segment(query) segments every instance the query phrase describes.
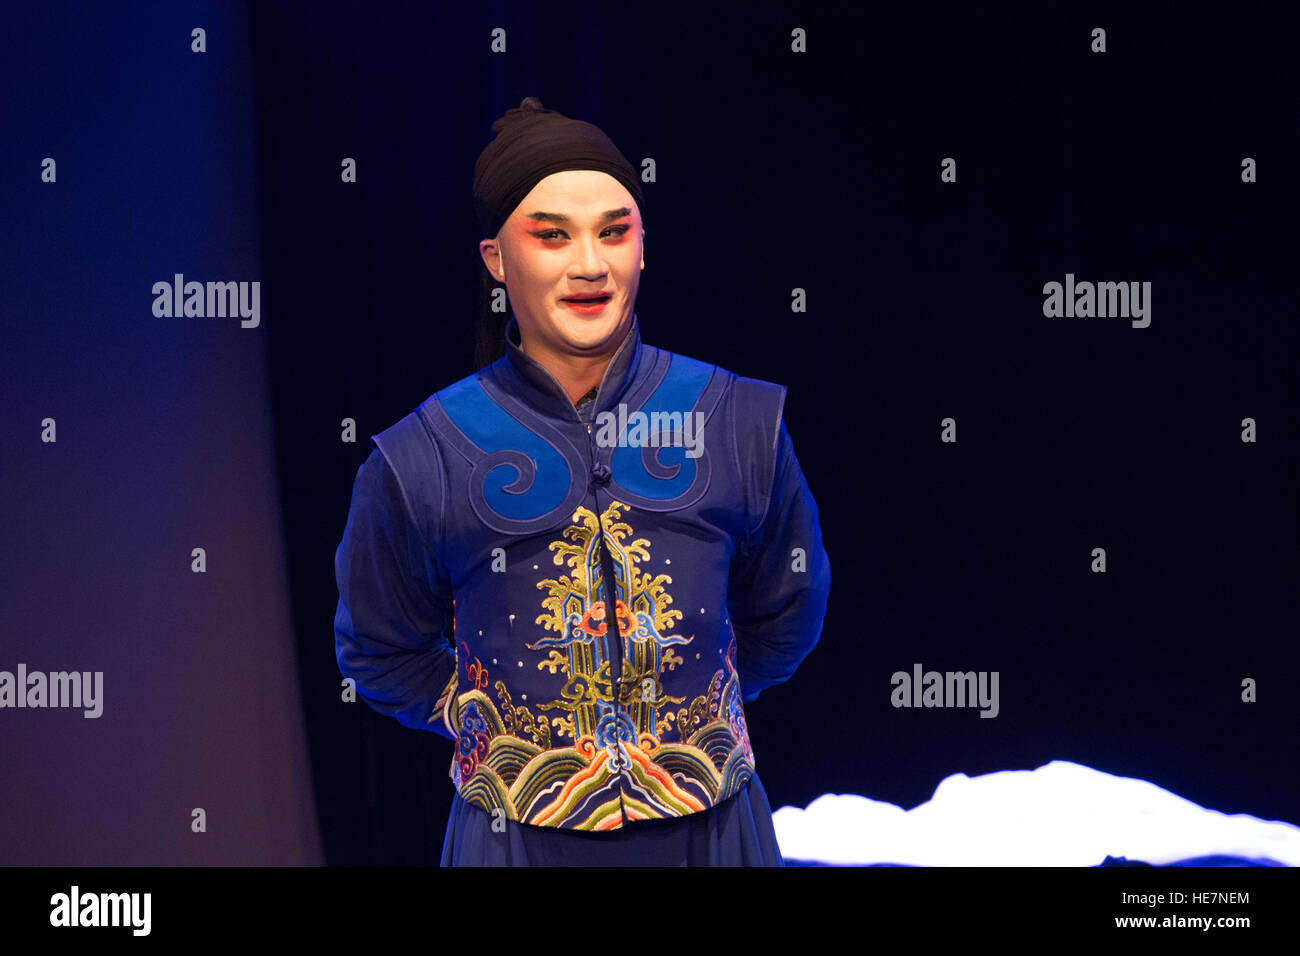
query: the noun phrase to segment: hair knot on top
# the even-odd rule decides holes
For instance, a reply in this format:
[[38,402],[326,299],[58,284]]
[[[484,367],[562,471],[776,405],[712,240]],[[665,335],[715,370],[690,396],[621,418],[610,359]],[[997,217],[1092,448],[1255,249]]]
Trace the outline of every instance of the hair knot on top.
[[535,116],[539,114],[554,114],[555,111],[544,108],[539,98],[529,96],[522,100],[519,107],[508,109],[504,115],[493,122],[491,127],[493,131],[498,133],[508,126],[522,118]]

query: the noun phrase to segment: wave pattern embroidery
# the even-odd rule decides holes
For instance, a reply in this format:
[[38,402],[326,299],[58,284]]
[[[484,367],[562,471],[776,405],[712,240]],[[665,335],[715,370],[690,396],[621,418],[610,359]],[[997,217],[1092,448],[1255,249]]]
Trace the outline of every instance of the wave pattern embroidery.
[[[555,676],[558,685],[555,699],[535,705],[541,715],[514,701],[504,680],[495,679],[496,702],[486,692],[485,672],[481,669],[458,699],[459,739],[450,774],[463,799],[490,812],[500,807],[508,819],[536,825],[600,831],[621,827],[624,807],[630,820],[672,818],[703,810],[733,795],[752,775],[754,762],[744,718],[736,669],[734,631],[724,660],[704,692],[691,700],[670,694],[663,679],[685,662],[674,650],[695,639],[673,631],[683,612],[671,609],[670,576],[639,571],[639,563],[650,560],[649,539],[637,537],[620,512],[628,506],[615,500],[602,514],[606,544],[613,559],[619,636],[608,635],[604,602],[591,597],[605,593],[597,548],[600,526],[593,511],[578,506],[559,540],[550,542],[554,563],[570,573],[537,582],[547,594],[535,623],[545,632],[526,646],[542,656],[536,667]],[[615,707],[611,668],[610,637],[623,642],[619,706]],[[552,737],[572,740],[572,746],[553,745]],[[479,663],[466,654],[466,668]]]

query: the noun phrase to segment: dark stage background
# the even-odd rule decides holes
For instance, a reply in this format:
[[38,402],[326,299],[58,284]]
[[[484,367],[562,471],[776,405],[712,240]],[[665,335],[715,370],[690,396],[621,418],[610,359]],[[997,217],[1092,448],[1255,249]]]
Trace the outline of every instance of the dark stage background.
[[[527,96],[603,127],[637,168],[653,157],[638,312],[645,342],[789,386],[785,420],[819,510],[835,577],[821,642],[793,680],[746,708],[759,771],[774,808],[844,791],[914,807],[947,775],[1033,767],[1059,758],[1150,781],[1212,809],[1300,823],[1296,765],[1298,538],[1295,40],[1263,7],[1101,4],[881,8],[600,4],[154,3],[127,7],[50,3],[10,9],[3,49],[3,521],[0,669],[104,671],[104,714],[0,709],[0,864],[436,863],[451,800],[451,742],[342,701],[333,641],[334,558],[367,439],[470,371],[481,270],[469,186],[492,120]],[[924,668],[1000,672],[1000,713],[892,707],[890,674]],[[1151,282],[1151,322],[1043,316],[1043,285],[1076,280]],[[153,282],[260,281],[260,321],[153,316]],[[1107,52],[1090,52],[1092,28],[1106,29]],[[358,182],[340,181],[344,157],[356,159]],[[1242,679],[1258,681],[1258,702],[1242,702]],[[1243,158],[1258,162],[1258,182],[1242,182]],[[45,157],[57,160],[57,182],[40,181]],[[193,27],[206,30],[206,53],[191,52]],[[791,313],[792,289],[806,291],[807,312]],[[57,443],[41,442],[44,418],[57,421]],[[806,30],[807,53],[791,52],[793,29]],[[191,831],[193,808],[206,809],[207,832]],[[356,419],[357,442],[341,442],[343,419]],[[190,570],[195,547],[206,549],[206,573]],[[940,181],[944,158],[956,160],[957,181]],[[1105,548],[1106,573],[1092,572],[1093,548]]]

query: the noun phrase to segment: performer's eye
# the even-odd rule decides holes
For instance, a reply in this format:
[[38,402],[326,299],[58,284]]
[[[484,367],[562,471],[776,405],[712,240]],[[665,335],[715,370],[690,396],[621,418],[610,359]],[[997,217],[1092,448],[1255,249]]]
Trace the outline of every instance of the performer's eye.
[[[545,241],[556,239],[562,236],[568,237],[562,230],[555,228],[532,234]],[[610,226],[602,232],[602,237],[609,233],[613,233],[612,238],[621,238],[631,227],[627,225]]]

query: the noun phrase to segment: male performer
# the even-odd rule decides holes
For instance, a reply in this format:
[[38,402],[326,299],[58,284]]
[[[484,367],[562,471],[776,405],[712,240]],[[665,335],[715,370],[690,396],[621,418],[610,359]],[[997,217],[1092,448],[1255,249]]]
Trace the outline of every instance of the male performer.
[[443,850],[443,864],[781,865],[769,805],[758,777],[742,705],[791,676],[819,638],[831,576],[817,515],[781,414],[786,389],[642,344],[634,307],[643,257],[640,182],[630,164],[601,130],[526,100],[492,125],[498,134],[477,160],[474,187],[484,265],[507,288],[512,315],[496,345],[505,355],[434,395],[395,425],[372,437],[375,448],[358,472],[347,527],[335,558],[340,601],[335,625],[338,665],[375,710],[457,741],[450,774],[457,789]]

